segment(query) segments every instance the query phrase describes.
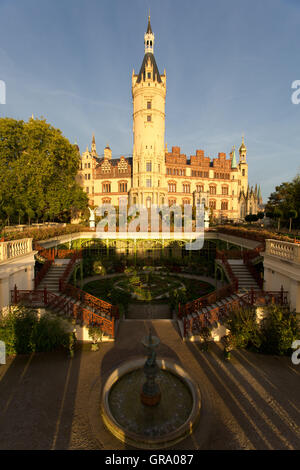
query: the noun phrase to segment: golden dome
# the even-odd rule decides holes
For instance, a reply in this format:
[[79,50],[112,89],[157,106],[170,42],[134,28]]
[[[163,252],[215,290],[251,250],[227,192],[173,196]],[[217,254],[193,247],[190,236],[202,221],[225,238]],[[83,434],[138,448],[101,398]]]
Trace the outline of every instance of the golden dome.
[[242,138],[242,143],[239,149],[239,152],[244,151],[248,150],[247,149],[244,142],[244,135]]

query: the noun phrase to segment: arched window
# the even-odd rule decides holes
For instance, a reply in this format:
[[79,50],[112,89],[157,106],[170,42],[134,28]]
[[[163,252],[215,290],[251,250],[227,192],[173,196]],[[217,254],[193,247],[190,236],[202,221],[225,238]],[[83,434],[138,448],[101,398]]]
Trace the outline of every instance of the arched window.
[[216,209],[216,200],[211,199],[210,201],[209,199],[209,208],[212,209]]
[[215,185],[211,185],[210,187],[209,185],[209,193],[212,195],[216,195],[216,187]]

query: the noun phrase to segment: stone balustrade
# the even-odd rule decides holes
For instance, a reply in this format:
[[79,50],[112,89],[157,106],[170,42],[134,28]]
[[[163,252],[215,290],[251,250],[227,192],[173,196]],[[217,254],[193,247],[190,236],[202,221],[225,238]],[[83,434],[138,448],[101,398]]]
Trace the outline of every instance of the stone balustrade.
[[24,255],[31,253],[33,251],[32,246],[32,238],[23,238],[25,239],[13,240],[4,242],[0,242],[0,262],[6,261]]
[[300,244],[268,239],[266,242],[266,249],[265,253],[268,255],[272,255],[285,260],[300,264]]

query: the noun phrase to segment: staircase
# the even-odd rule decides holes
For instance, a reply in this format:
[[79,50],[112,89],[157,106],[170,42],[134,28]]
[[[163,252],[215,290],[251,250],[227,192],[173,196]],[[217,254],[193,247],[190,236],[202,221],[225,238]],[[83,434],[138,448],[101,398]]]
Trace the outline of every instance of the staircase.
[[[88,309],[92,313],[96,315],[100,314],[102,318],[108,321],[111,321],[111,317],[103,312],[96,311],[91,305],[86,305],[82,302],[60,291],[60,279],[66,269],[66,264],[55,264],[55,260],[44,277],[38,286],[38,290],[41,291],[46,288],[47,292],[55,294],[56,297],[49,303],[49,308],[58,315],[68,315],[69,310],[76,306],[78,310],[82,309]],[[102,341],[111,341],[113,340],[112,336],[104,332],[103,336]],[[77,321],[77,323],[81,323],[81,321]]]
[[240,290],[248,290],[246,291],[252,290],[256,291],[260,290],[260,289],[256,281],[243,262],[243,260],[235,259],[228,259],[228,262],[231,268],[234,275],[238,280],[239,291]]
[[178,318],[178,325],[183,339],[190,341],[201,341],[201,337],[199,334],[203,327],[208,327],[211,331],[211,338],[215,341],[219,341],[226,333],[226,328],[223,323],[229,313],[235,306],[243,304],[243,297],[244,293],[236,293],[218,300],[214,303],[201,308],[194,312],[189,314],[182,318]]
[[55,264],[55,261],[51,266],[49,270],[40,283],[38,287],[39,290],[43,290],[45,288],[50,291],[58,294],[59,292],[59,280],[61,277],[66,267],[65,265],[59,264]]

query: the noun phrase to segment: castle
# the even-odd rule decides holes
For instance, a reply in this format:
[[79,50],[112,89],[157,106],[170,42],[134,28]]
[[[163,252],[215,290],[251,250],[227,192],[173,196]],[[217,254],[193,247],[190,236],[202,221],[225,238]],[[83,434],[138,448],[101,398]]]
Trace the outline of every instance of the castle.
[[234,146],[228,159],[225,153],[219,153],[216,158],[211,159],[205,155],[203,150],[196,150],[195,155],[188,157],[182,153],[180,147],[174,146],[170,153],[164,141],[165,128],[166,71],[160,74],[154,55],[154,34],[152,30],[149,15],[147,31],[144,36],[145,53],[139,73],[132,72],[133,124],[133,157],[112,158],[112,152],[109,146],[105,147],[103,157],[97,154],[94,134],[91,147],[82,153],[78,180],[88,195],[90,206],[97,207],[107,202],[117,206],[121,203],[134,204],[142,204],[148,208],[152,205],[174,204],[178,205],[204,203],[214,219],[232,220],[243,219],[245,215],[257,213],[262,202],[260,187],[249,188],[248,175],[247,150],[243,139],[239,151],[239,163],[237,160]]

